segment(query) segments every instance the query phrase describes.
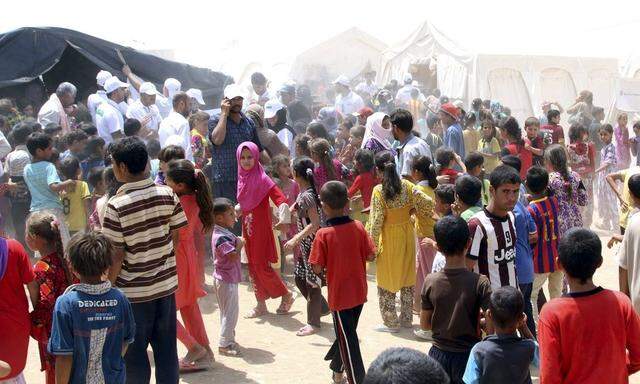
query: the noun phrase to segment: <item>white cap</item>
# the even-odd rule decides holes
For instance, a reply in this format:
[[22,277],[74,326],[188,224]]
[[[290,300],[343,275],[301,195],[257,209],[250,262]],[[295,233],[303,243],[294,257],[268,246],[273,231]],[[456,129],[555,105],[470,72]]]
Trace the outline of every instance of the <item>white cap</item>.
[[112,75],[110,72],[104,70],[100,70],[97,75],[96,77],[97,83],[99,86],[103,87],[107,79],[108,79],[113,76]]
[[339,84],[344,86],[349,87],[350,85],[349,79],[344,75],[340,75],[333,83],[334,85]]
[[181,82],[174,78],[167,78],[164,83],[164,88],[166,88],[168,93],[168,97],[172,99],[175,94],[181,91]]
[[202,92],[201,90],[193,88],[190,88],[190,89],[186,91],[186,93],[189,97],[193,98],[201,105],[205,105],[205,103],[203,99]]
[[104,88],[107,93],[110,93],[120,88],[128,88],[129,84],[120,81],[116,76],[113,76],[106,80],[104,84]]
[[244,93],[242,87],[236,84],[231,84],[227,86],[226,86],[224,90],[224,97],[231,100],[237,97],[241,97],[244,98]]
[[403,78],[403,80],[404,84],[408,84],[412,82],[413,80],[412,75],[410,73],[406,73]]
[[141,94],[150,95],[150,96],[159,94],[154,84],[150,82],[145,82],[140,85],[139,92]]
[[275,99],[270,99],[272,100],[267,101],[264,106],[264,118],[267,119],[275,117],[278,111],[279,111],[285,107],[279,100]]

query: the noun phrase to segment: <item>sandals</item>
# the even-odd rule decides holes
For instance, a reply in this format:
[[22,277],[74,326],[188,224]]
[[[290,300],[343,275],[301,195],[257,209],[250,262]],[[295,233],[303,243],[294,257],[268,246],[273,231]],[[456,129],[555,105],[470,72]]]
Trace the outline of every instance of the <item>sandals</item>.
[[311,325],[306,325],[296,332],[296,336],[309,336],[319,332],[319,328],[315,327]]
[[205,370],[209,368],[210,364],[197,361],[193,361],[193,362],[185,360],[186,359],[179,359],[179,372],[182,373],[187,373]]
[[295,300],[294,294],[290,293],[290,299],[281,303],[279,307],[276,311],[277,314],[281,315],[289,313],[290,310]]
[[226,347],[219,347],[218,350],[219,354],[222,355],[230,357],[241,357],[242,353],[238,349],[237,344],[231,344],[230,346]]
[[260,310],[256,308],[253,308],[246,314],[244,316],[245,319],[251,319],[260,317],[265,315],[269,313],[268,310]]

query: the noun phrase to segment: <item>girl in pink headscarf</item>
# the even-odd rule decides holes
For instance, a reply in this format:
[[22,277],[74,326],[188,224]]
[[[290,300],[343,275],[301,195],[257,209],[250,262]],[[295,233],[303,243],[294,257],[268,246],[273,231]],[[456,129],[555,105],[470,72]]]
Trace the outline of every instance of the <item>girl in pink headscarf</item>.
[[277,262],[277,251],[274,237],[270,199],[278,209],[279,222],[274,226],[285,233],[290,222],[290,214],[287,198],[264,171],[259,161],[259,149],[253,142],[244,142],[238,146],[236,153],[238,168],[237,199],[241,212],[243,233],[246,243],[245,248],[248,260],[248,269],[254,288],[257,304],[245,317],[250,318],[258,317],[268,313],[266,299],[281,297],[282,301],[276,312],[280,314],[288,313],[294,301],[294,297],[270,264]]

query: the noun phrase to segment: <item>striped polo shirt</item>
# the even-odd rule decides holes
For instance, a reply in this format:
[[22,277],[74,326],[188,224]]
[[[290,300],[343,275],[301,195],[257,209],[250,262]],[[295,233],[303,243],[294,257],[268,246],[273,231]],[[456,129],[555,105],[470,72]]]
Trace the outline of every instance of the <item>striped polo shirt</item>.
[[102,232],[109,238],[116,247],[123,248],[125,253],[121,271],[116,280],[116,286],[121,289],[132,303],[149,301],[172,294],[177,288],[176,262],[171,232],[187,224],[187,220],[176,195],[169,187],[155,185],[149,178],[141,181],[127,183],[120,187],[116,195],[111,198],[107,204]]
[[531,246],[533,250],[533,256],[534,272],[539,274],[553,272],[557,270],[556,262],[558,255],[559,232],[558,227],[558,203],[556,197],[545,197],[530,202],[528,209],[536,224],[538,235],[538,240],[536,244]]

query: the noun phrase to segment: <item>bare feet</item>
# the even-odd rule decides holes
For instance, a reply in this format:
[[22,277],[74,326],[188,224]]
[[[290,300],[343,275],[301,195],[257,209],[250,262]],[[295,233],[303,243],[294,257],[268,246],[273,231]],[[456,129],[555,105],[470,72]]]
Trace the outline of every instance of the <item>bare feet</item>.
[[318,332],[319,332],[320,329],[311,325],[305,325],[305,326],[300,329],[300,330],[296,332],[296,336],[307,336],[312,335]]

